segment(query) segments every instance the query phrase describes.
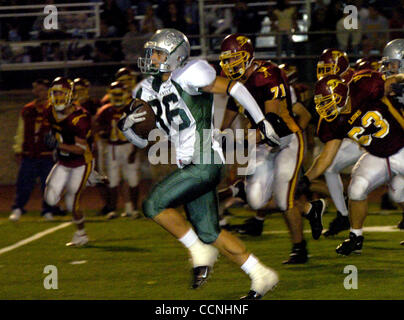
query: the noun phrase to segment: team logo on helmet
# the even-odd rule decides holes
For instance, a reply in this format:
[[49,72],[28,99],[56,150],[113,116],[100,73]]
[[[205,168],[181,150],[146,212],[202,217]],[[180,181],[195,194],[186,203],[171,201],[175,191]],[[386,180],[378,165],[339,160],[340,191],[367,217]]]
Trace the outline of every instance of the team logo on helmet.
[[243,36],[238,36],[236,39],[240,47],[244,46],[248,41],[249,39],[247,37]]
[[330,90],[334,91],[334,90],[338,85],[343,83],[343,81],[339,79],[332,79],[328,81],[327,82],[327,86],[329,86]]

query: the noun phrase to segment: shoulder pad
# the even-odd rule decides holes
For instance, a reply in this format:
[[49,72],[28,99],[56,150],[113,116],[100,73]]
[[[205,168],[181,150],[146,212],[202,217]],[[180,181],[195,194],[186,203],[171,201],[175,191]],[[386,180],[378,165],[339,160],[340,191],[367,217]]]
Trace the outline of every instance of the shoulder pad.
[[275,65],[271,63],[267,62],[264,62],[251,76],[251,80],[254,85],[259,87],[260,86],[264,86],[270,84],[273,86],[283,83],[282,77],[281,74],[281,70]]
[[172,77],[174,81],[184,84],[190,87],[201,88],[212,84],[216,77],[216,70],[205,60],[201,60],[193,60],[189,62],[183,67],[174,71]]

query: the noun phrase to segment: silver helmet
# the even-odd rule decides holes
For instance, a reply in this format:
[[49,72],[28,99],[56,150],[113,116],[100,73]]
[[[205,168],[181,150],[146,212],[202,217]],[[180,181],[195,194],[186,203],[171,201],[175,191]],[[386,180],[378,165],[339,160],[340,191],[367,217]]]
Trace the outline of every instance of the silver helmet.
[[[175,29],[161,29],[156,31],[149,41],[144,45],[145,51],[145,57],[138,57],[138,65],[142,73],[154,74],[170,72],[183,65],[190,55],[190,45],[186,36],[181,32]],[[158,65],[152,63],[152,59],[151,58],[154,50],[162,52],[166,54],[166,60]]]
[[386,75],[390,75],[400,73],[404,73],[404,39],[396,39],[389,42],[385,47],[383,51],[382,64],[380,71],[386,74]]

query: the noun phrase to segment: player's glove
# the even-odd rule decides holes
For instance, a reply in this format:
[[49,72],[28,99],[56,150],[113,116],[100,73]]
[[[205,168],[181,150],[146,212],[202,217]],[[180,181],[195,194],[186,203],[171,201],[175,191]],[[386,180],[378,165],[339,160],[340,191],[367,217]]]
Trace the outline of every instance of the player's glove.
[[275,147],[279,146],[280,142],[280,138],[279,137],[275,132],[272,126],[268,121],[264,119],[257,124],[259,129],[264,137],[264,141],[271,147]]
[[44,143],[46,146],[48,148],[52,150],[57,148],[59,143],[54,135],[50,130],[45,136],[44,139]]
[[303,175],[300,179],[296,188],[296,193],[295,191],[296,197],[300,197],[302,195],[310,196],[311,194],[310,187],[311,183],[307,176],[305,175]]
[[139,123],[145,120],[147,118],[143,117],[148,113],[145,111],[144,112],[136,113],[132,113],[128,115],[127,116],[125,112],[123,115],[120,119],[118,123],[118,127],[121,131],[125,131],[130,128],[136,123]]

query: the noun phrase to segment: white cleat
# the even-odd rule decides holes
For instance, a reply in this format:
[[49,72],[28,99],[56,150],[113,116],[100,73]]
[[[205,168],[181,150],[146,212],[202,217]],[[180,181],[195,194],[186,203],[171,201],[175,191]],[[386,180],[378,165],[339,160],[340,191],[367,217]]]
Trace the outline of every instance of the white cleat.
[[76,247],[82,246],[88,243],[89,242],[89,238],[88,237],[85,233],[81,235],[76,231],[74,234],[72,239],[71,242],[66,243],[66,246],[71,247],[75,246]]
[[139,211],[135,210],[134,210],[130,212],[123,212],[121,215],[121,217],[126,217],[130,218],[135,219],[141,218],[141,215]]
[[22,214],[22,210],[19,208],[15,208],[17,209],[13,209],[12,213],[10,214],[9,219],[11,221],[16,222],[21,218]]
[[114,211],[112,211],[107,214],[107,219],[109,220],[114,219],[119,217],[119,215]]
[[48,212],[43,215],[43,216],[45,220],[49,221],[53,221],[54,219],[54,217],[52,213],[50,212]]

